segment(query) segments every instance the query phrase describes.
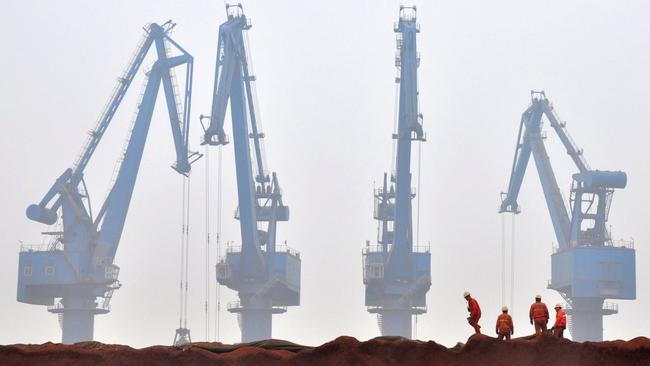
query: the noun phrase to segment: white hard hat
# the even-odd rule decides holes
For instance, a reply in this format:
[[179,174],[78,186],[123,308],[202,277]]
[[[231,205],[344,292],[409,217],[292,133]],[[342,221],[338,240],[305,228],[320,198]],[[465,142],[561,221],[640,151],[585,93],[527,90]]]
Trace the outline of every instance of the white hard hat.
[[542,298],[541,295],[537,294],[536,296],[535,294],[535,299],[541,299]]
[[506,312],[508,311],[508,307],[506,306],[502,306],[501,310],[502,312]]
[[470,292],[469,291],[465,291],[463,294],[463,297],[466,298],[466,297],[470,296]]
[[556,309],[561,308],[562,308],[561,304],[556,304],[554,308]]

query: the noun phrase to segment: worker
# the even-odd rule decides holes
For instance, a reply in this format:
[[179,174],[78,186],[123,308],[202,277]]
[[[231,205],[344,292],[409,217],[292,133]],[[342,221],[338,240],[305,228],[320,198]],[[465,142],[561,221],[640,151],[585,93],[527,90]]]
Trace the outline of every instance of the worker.
[[549,314],[547,306],[541,302],[541,295],[535,295],[535,302],[531,305],[529,313],[530,323],[534,324],[535,330],[536,335],[538,336],[543,333],[547,333],[547,325],[549,317]]
[[503,313],[498,316],[496,324],[496,331],[499,340],[505,339],[510,341],[512,333],[514,335],[514,327],[513,322],[511,317],[508,313],[508,307],[504,305],[501,309]]
[[481,311],[478,303],[476,299],[472,298],[470,293],[466,290],[463,295],[465,299],[466,299],[468,303],[468,307],[467,309],[470,315],[467,319],[468,323],[474,328],[476,334],[481,334],[480,329],[481,327],[478,322],[481,316]]
[[563,333],[566,328],[566,314],[561,305],[556,303],[555,307],[556,313],[556,318],[553,329],[554,329],[554,333],[553,331],[554,336],[558,337],[559,338],[563,338]]

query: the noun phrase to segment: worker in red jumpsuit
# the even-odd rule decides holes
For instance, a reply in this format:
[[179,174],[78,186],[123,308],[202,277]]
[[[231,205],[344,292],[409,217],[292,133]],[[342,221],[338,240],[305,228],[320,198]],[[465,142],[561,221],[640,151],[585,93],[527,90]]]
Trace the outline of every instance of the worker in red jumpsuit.
[[474,328],[476,334],[481,334],[480,329],[481,327],[478,322],[481,316],[481,311],[478,303],[476,299],[472,298],[469,292],[465,291],[463,296],[467,300],[468,304],[468,311],[470,315],[467,319],[468,323]]
[[561,305],[557,304],[558,305],[555,305],[556,314],[556,318],[553,329],[554,331],[554,336],[558,337],[559,338],[563,338],[563,333],[566,328],[566,314]]
[[547,306],[541,302],[541,295],[535,295],[535,302],[531,305],[529,313],[530,323],[534,324],[536,336],[540,336],[539,335],[547,332],[547,325],[549,318],[549,312]]
[[496,324],[496,331],[499,340],[505,339],[510,341],[512,333],[514,335],[514,327],[513,322],[511,317],[508,313],[508,307],[503,305],[502,309],[502,313],[498,316]]

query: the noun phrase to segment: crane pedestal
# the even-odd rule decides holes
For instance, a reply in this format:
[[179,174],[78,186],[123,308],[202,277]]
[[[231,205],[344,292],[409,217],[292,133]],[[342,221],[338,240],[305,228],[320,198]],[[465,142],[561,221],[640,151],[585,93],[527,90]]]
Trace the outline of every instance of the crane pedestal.
[[573,340],[582,342],[587,341],[603,341],[603,315],[609,315],[618,312],[613,309],[603,309],[604,299],[600,298],[576,298],[572,300],[572,308],[566,310],[571,320],[570,330]]
[[380,318],[381,333],[384,335],[401,336],[410,339],[412,335],[412,316],[410,309],[400,310],[391,310],[383,311],[379,314]]
[[300,302],[300,256],[298,252],[285,246],[281,246],[273,253],[263,253],[269,264],[269,278],[264,281],[253,281],[242,274],[241,251],[237,248],[229,248],[225,257],[216,266],[217,283],[238,291],[240,300],[227,304],[228,311],[237,315],[241,331],[241,342],[248,342],[272,338],[272,315],[285,313],[288,306],[297,306]]
[[398,308],[392,309],[384,307],[373,307],[368,309],[368,313],[374,313],[378,314],[378,323],[382,336],[398,336],[411,339],[412,335],[412,315],[424,314],[426,311],[426,307],[416,307]]
[[272,312],[268,309],[246,309],[241,312],[241,337],[242,342],[250,342],[259,340],[272,339]]
[[409,273],[408,279],[394,279],[385,277],[385,264],[389,254],[379,247],[368,247],[362,250],[364,283],[366,286],[365,303],[370,314],[378,314],[378,325],[383,336],[400,336],[410,339],[412,335],[412,315],[426,314],[426,294],[431,285],[430,268],[430,254],[428,250],[424,252],[413,252],[409,254],[412,265],[405,270]]
[[109,310],[97,307],[96,298],[91,295],[87,296],[75,296],[65,297],[47,309],[49,312],[59,315],[62,332],[62,343],[67,344],[73,344],[78,342],[89,341],[93,340],[94,328],[94,316],[100,314],[107,314]]
[[237,314],[241,331],[241,341],[245,343],[268,339],[272,338],[273,321],[272,314],[280,314],[288,312],[286,307],[273,307],[269,303],[267,307],[251,306],[244,306],[238,301],[228,305],[228,311]]
[[228,304],[228,311],[237,314],[241,333],[241,342],[249,342],[268,339],[272,339],[272,315],[285,313],[287,311],[286,307],[278,306],[272,306],[270,297],[261,299],[249,300],[247,306],[238,301],[234,302]]
[[93,340],[94,328],[94,314],[90,312],[77,311],[73,312],[69,312],[62,317],[62,344],[72,344],[80,342],[91,341]]

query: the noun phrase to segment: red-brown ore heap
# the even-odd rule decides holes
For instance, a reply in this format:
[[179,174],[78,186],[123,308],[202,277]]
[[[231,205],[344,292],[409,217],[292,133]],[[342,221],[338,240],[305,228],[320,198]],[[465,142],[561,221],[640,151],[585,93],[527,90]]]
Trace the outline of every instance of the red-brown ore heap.
[[600,365],[616,366],[623,365],[650,365],[650,338],[640,337],[627,341],[589,342],[581,343],[545,336],[530,340],[521,338],[506,342],[482,335],[473,335],[465,345],[459,344],[451,349],[430,341],[412,341],[396,337],[381,337],[363,342],[344,336],[315,348],[296,345],[288,342],[271,340],[242,345],[231,346],[218,343],[196,343],[182,347],[156,346],[139,349],[118,345],[108,345],[96,342],[87,342],[70,345],[47,343],[40,345],[14,345],[0,346],[0,365],[124,365],[200,365],[301,366],[326,365],[330,366],[379,365],[412,366],[462,366],[489,365],[493,366],[558,365],[567,366]]

